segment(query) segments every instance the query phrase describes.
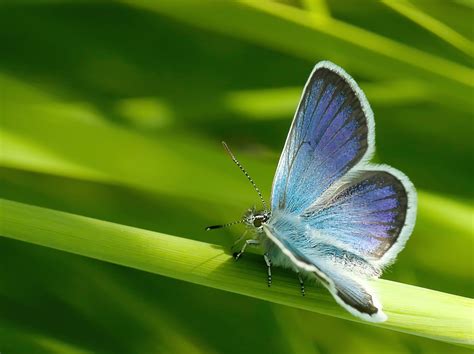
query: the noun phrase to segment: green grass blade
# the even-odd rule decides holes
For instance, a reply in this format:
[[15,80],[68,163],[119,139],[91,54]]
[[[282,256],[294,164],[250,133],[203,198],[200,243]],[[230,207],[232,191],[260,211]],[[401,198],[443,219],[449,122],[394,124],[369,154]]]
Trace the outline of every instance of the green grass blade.
[[303,0],[301,3],[303,8],[308,11],[312,13],[321,17],[326,17],[326,18],[331,16],[329,7],[326,1],[327,0]]
[[[468,85],[472,87],[472,71],[468,68],[440,57],[434,56],[406,45],[342,21],[332,19],[319,23],[311,22],[311,28],[326,34],[381,55],[392,57],[423,70],[428,70],[437,75],[444,76],[449,79],[453,79],[461,83]],[[273,3],[259,3],[243,0],[242,3],[246,4],[250,7],[290,22],[297,23],[304,26],[307,24],[306,13],[298,9],[285,5]]]
[[437,97],[447,97],[465,105],[471,99],[467,92],[473,85],[473,72],[471,68],[440,56],[429,53],[343,21],[327,17],[321,17],[319,22],[311,12],[287,5],[268,1],[240,1],[222,2],[189,0],[184,2],[174,2],[166,1],[156,2],[123,0],[131,6],[151,10],[199,27],[233,36],[279,50],[315,62],[318,58],[331,59],[354,73],[358,73],[371,77],[390,79],[405,77],[415,77],[431,83]]
[[472,42],[451,28],[435,18],[432,17],[416,7],[415,5],[406,0],[390,1],[384,0],[383,3],[388,7],[406,17],[437,36],[461,51],[471,56],[473,56],[474,47]]
[[[1,217],[0,234],[7,237],[44,246],[190,282],[307,310],[355,321],[359,321],[341,309],[327,292],[320,289],[316,291],[308,291],[308,296],[304,298],[300,296],[296,282],[292,275],[282,271],[276,272],[273,286],[269,290],[266,285],[264,267],[255,257],[250,256],[237,263],[221,247],[204,243],[61,212],[1,199],[0,204],[0,213]],[[374,283],[380,294],[390,320],[377,326],[450,343],[473,347],[474,342],[473,337],[472,320],[474,301],[470,299],[385,280],[380,280]]]

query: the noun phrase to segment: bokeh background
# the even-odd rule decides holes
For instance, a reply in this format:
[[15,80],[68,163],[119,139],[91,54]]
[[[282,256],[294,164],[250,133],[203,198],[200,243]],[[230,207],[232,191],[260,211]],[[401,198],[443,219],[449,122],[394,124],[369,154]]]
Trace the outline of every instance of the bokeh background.
[[[385,162],[407,173],[419,191],[420,204],[417,227],[407,247],[384,278],[472,298],[473,194],[473,102],[472,77],[473,1],[422,0],[377,2],[307,0],[257,1],[242,3],[235,1],[162,1],[86,2],[64,1],[3,1],[0,7],[0,93],[1,137],[0,197],[8,199],[230,247],[243,230],[237,228],[205,233],[205,225],[238,219],[246,208],[259,202],[253,190],[222,149],[220,140],[226,140],[268,197],[276,164],[304,84],[315,63],[326,58],[345,68],[360,83],[375,111],[377,142],[376,162]],[[0,352],[9,353],[467,353],[471,350],[422,338],[310,313],[15,241],[0,237]]]

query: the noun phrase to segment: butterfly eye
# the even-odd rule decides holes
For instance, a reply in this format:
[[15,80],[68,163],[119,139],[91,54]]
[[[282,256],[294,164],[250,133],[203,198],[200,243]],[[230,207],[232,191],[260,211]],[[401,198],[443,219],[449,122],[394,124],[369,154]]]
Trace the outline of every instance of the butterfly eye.
[[261,227],[263,219],[262,221],[262,218],[258,217],[254,219],[253,223],[254,227],[258,228]]

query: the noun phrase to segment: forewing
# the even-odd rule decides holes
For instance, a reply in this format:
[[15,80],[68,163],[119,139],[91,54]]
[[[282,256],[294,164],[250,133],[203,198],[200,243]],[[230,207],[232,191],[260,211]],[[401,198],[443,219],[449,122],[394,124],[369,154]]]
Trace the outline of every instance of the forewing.
[[416,193],[411,183],[401,172],[387,166],[372,166],[373,170],[359,171],[350,174],[333,186],[309,208],[301,216],[302,222],[311,228],[331,238],[341,248],[362,257],[380,268],[392,262],[400,251],[413,230],[416,214]]
[[374,130],[373,113],[363,93],[352,78],[341,68],[329,62],[324,61],[317,64],[306,84],[278,165],[272,188],[272,209],[283,209],[291,213],[299,213],[306,209],[334,183],[356,165],[368,159],[373,151]]

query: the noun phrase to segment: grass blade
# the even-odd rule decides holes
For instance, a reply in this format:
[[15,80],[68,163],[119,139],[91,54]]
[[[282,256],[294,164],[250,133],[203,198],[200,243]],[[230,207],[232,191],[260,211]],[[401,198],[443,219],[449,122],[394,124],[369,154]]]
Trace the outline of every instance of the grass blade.
[[[1,221],[0,234],[7,237],[65,251],[182,280],[290,306],[355,321],[360,321],[342,310],[326,291],[309,291],[306,299],[300,296],[295,278],[291,274],[280,271],[275,276],[274,286],[269,290],[266,285],[264,267],[255,257],[249,256],[237,265],[221,247],[204,243],[61,212],[1,199],[0,204]],[[450,343],[473,347],[474,342],[472,326],[473,300],[457,296],[385,280],[380,280],[373,284],[380,293],[389,321],[377,326]]]
[[472,42],[451,28],[435,18],[434,18],[420,10],[413,4],[406,0],[392,1],[383,0],[383,3],[393,10],[406,17],[450,44],[459,50],[472,57],[474,47]]
[[[134,7],[151,10],[193,25],[240,38],[314,61],[320,58],[328,59],[336,62],[354,73],[358,73],[377,78],[392,79],[403,77],[416,78],[431,83],[438,97],[447,97],[465,105],[470,99],[466,93],[472,86],[473,71],[468,67],[440,56],[434,55],[381,35],[330,17],[321,17],[319,22],[311,12],[275,2],[238,1],[230,2],[198,1],[190,0],[178,3],[169,1],[155,2],[122,0],[122,2]],[[360,60],[354,61],[354,56]]]

